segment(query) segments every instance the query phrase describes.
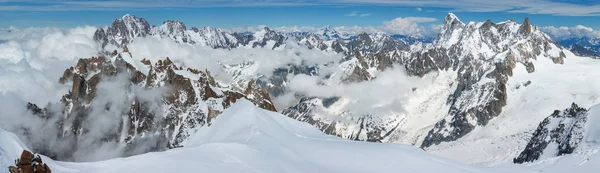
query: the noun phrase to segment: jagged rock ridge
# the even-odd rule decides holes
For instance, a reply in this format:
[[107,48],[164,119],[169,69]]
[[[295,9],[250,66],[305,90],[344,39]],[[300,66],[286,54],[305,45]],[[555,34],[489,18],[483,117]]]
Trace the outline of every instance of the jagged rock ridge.
[[[588,114],[587,110],[578,106],[577,104],[573,103],[570,108],[566,109],[563,111],[556,110],[539,124],[528,143],[526,147],[519,155],[519,156],[513,159],[513,163],[521,163],[534,161],[538,159],[543,155],[556,156],[567,154],[571,154],[576,149],[583,138],[583,134],[585,130],[584,127],[587,121]],[[551,153],[544,153],[546,152],[553,152]]]
[[[111,55],[80,59],[75,67],[71,67],[65,71],[59,82],[64,83],[72,83],[72,90],[63,96],[61,103],[62,107],[61,111],[49,111],[32,104],[28,106],[33,113],[43,117],[58,117],[58,139],[71,140],[74,148],[86,144],[85,141],[106,142],[116,142],[127,146],[126,152],[134,150],[140,145],[151,146],[148,151],[162,150],[179,146],[196,128],[210,124],[212,120],[235,101],[244,98],[267,110],[276,111],[268,94],[263,91],[253,83],[248,83],[246,90],[236,90],[214,80],[209,71],[202,71],[177,65],[168,58],[153,63],[147,60],[134,59],[129,52],[114,52]],[[91,132],[98,129],[90,129],[91,125],[98,128],[95,122],[104,118],[116,123],[109,130],[105,131],[99,136]],[[68,159],[73,153],[57,153],[50,151],[43,145],[33,149],[56,159]],[[133,152],[124,155],[137,154]]]

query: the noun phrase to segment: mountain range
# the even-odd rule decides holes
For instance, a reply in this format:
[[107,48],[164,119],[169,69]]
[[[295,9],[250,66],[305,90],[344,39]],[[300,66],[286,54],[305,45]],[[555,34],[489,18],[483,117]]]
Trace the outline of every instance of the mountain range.
[[[111,25],[97,29],[92,38],[104,48],[96,57],[82,58],[72,67],[65,70],[58,82],[70,88],[60,101],[43,107],[33,104],[26,105],[31,113],[38,117],[50,120],[55,125],[47,127],[53,129],[66,147],[59,151],[39,140],[31,149],[54,159],[65,160],[86,160],[86,153],[73,148],[85,149],[103,146],[108,143],[121,148],[125,156],[180,147],[203,126],[210,126],[211,122],[238,100],[247,100],[259,107],[310,124],[325,133],[352,140],[376,142],[409,144],[446,157],[459,157],[448,153],[470,141],[477,147],[485,148],[485,152],[477,155],[499,160],[470,160],[466,162],[509,162],[522,163],[553,156],[575,153],[584,136],[588,109],[598,101],[597,90],[587,88],[570,92],[572,85],[582,86],[596,74],[585,70],[594,68],[583,64],[594,64],[599,51],[597,39],[582,39],[557,42],[531,24],[527,17],[520,24],[512,20],[496,23],[489,20],[482,22],[464,22],[451,13],[445,17],[438,35],[433,39],[378,33],[342,34],[328,26],[315,33],[305,32],[283,33],[265,27],[256,32],[236,33],[213,27],[189,28],[180,21],[167,21],[158,26],[152,26],[144,19],[129,14],[115,20]],[[299,63],[287,63],[261,73],[264,63],[250,58],[242,62],[231,63],[218,61],[228,81],[220,81],[208,70],[197,69],[167,57],[155,63],[137,55],[130,47],[142,38],[172,41],[181,45],[202,47],[227,51],[249,49],[280,51],[295,46],[330,55],[336,58],[314,61],[301,59]],[[315,85],[305,91],[298,90],[296,85],[300,79],[310,79]],[[489,142],[509,149],[489,151],[483,143]],[[284,97],[293,99],[290,103],[282,104],[277,101]],[[396,80],[402,86],[384,87]],[[28,129],[23,129],[20,135],[28,139]],[[295,56],[311,56],[293,50]],[[97,121],[106,123],[101,127],[94,127]],[[314,94],[321,87],[324,93]]]

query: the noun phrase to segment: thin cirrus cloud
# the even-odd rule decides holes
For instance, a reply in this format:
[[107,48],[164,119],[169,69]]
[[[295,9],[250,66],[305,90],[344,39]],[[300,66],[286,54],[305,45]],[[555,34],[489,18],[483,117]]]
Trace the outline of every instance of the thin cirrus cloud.
[[[43,2],[31,0],[0,0],[0,11],[52,11],[85,10],[103,10],[157,8],[167,8],[182,7],[186,8],[203,7],[261,6],[300,6],[323,5],[381,5],[410,6],[419,9],[425,7],[446,8],[452,11],[477,12],[501,12],[535,14],[545,14],[561,16],[600,16],[600,2],[576,1],[540,0],[514,0],[492,1],[470,0],[455,0],[451,1],[441,0],[333,0],[329,1],[321,0],[216,0],[147,0],[116,1],[114,0],[104,1],[97,0],[87,1],[78,1],[48,0]],[[370,14],[366,13],[364,14],[357,14],[354,16],[367,16]]]
[[346,14],[346,16],[355,17],[365,17],[370,16],[370,13],[360,13],[357,11],[353,11],[353,12]]

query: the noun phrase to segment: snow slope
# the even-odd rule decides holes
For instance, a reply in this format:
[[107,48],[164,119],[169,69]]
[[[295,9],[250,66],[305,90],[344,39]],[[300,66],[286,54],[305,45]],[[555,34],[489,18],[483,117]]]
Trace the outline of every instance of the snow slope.
[[[428,154],[416,147],[405,145],[357,142],[326,135],[310,125],[285,117],[278,113],[270,112],[258,108],[248,101],[243,100],[237,102],[216,119],[210,127],[202,128],[186,142],[184,147],[161,152],[143,154],[127,158],[120,158],[97,162],[75,163],[52,161],[47,158],[43,158],[55,172],[204,172],[271,172],[275,173],[292,172],[389,172],[487,172],[482,169],[460,164]],[[0,149],[2,164],[10,164],[24,146],[14,135],[6,132],[0,132]]]

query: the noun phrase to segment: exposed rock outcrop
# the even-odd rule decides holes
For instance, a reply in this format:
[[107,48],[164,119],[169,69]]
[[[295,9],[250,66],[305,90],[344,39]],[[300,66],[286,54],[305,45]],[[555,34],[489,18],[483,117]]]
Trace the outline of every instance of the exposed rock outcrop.
[[513,163],[521,163],[534,161],[538,159],[543,155],[554,156],[558,156],[566,154],[571,154],[576,149],[583,138],[584,127],[587,120],[588,112],[587,110],[578,106],[577,104],[573,103],[570,108],[566,109],[563,111],[556,110],[548,117],[541,122],[533,134],[526,147],[519,155],[519,156],[513,159]]
[[8,169],[10,173],[51,173],[51,169],[44,163],[39,155],[35,155],[29,151],[25,150],[24,149],[20,157],[20,158],[15,161],[15,166],[10,166]]

